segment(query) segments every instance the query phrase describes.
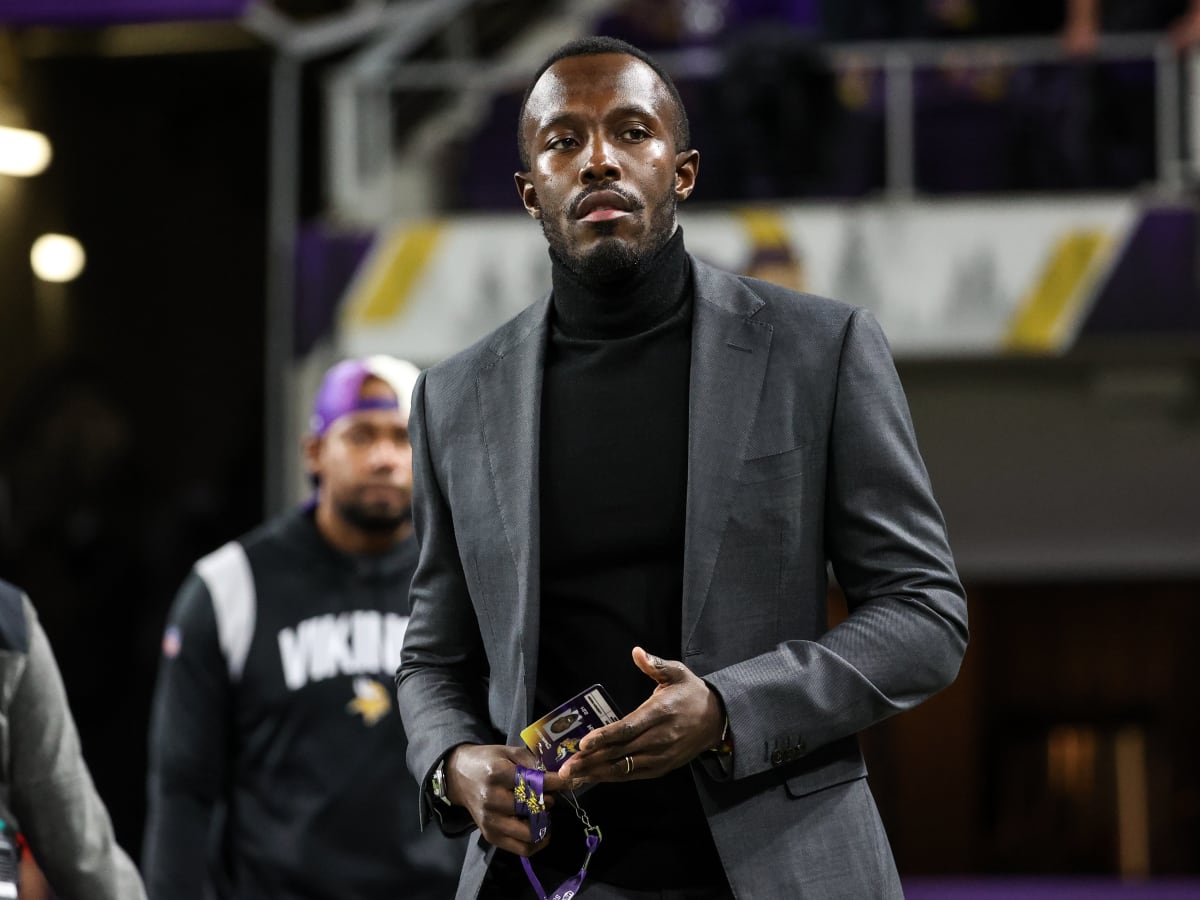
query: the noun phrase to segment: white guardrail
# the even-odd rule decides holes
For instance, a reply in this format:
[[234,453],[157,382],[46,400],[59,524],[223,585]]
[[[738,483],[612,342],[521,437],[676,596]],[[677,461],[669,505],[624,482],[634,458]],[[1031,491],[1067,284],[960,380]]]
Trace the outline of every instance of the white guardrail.
[[[340,210],[373,194],[377,204],[380,184],[370,178],[395,154],[398,130],[390,119],[388,96],[395,92],[449,90],[470,96],[477,111],[500,92],[522,86],[531,68],[526,58],[481,62],[461,53],[454,58],[430,61],[395,60],[389,65],[376,52],[347,62],[331,81],[327,94],[331,122],[336,123],[328,145],[332,203]],[[884,79],[884,128],[886,147],[886,194],[901,199],[916,193],[914,165],[916,133],[914,78],[919,70],[946,65],[1015,66],[1068,62],[1057,37],[966,39],[827,44],[823,47],[834,69],[878,70]],[[1177,53],[1159,32],[1105,35],[1088,60],[1098,62],[1152,61],[1155,67],[1156,181],[1160,189],[1173,193],[1200,176],[1200,52]],[[655,54],[666,69],[679,79],[717,77],[723,67],[723,51],[713,46]],[[422,213],[430,210],[391,210],[395,213]]]

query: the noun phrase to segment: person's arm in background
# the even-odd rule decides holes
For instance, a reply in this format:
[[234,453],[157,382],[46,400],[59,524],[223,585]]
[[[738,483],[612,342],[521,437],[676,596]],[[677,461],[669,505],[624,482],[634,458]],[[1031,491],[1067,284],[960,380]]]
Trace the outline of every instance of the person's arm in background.
[[1175,49],[1180,51],[1192,48],[1200,43],[1200,0],[1191,0],[1188,10],[1170,26],[1168,33],[1170,41]]
[[1081,57],[1091,55],[1098,45],[1100,34],[1100,0],[1067,0],[1065,17],[1061,38],[1064,50],[1070,57]]
[[203,580],[193,571],[182,586],[170,613],[155,691],[149,735],[148,805],[142,865],[151,900],[203,900],[210,880],[211,831],[218,806],[227,795],[227,740],[231,711],[230,686],[227,665],[219,643],[212,601]]
[[[1080,57],[1091,55],[1096,49],[1101,35],[1100,0],[1068,0],[1063,28],[1061,36],[1064,50],[1069,56]],[[1182,51],[1200,44],[1200,0],[1191,0],[1186,12],[1172,23],[1167,30],[1168,39],[1175,50]]]
[[80,744],[56,661],[30,601],[23,598],[29,639],[27,665],[16,687],[9,710],[12,807],[31,850],[57,895],[64,900],[135,900],[147,896],[132,861],[115,841],[111,822],[82,757]]

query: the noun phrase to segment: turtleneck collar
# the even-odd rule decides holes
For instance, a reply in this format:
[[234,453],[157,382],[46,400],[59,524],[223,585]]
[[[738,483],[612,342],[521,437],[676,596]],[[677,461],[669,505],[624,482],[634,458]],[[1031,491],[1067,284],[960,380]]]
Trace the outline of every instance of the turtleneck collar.
[[627,337],[646,331],[667,319],[683,305],[691,295],[691,264],[683,243],[682,229],[677,227],[669,241],[629,278],[612,285],[590,283],[573,271],[551,250],[553,299],[556,329],[570,338],[601,339]]

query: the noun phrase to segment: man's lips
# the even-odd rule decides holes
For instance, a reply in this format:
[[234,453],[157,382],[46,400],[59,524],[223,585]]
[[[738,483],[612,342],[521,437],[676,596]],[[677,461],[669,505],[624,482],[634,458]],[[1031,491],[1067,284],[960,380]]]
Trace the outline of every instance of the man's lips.
[[630,214],[632,205],[628,199],[621,194],[610,190],[600,190],[588,194],[577,204],[575,215],[578,220],[592,222],[609,220],[625,216]]
[[402,496],[405,492],[404,486],[392,483],[367,483],[360,488],[363,495],[376,495],[380,494]]
[[630,214],[628,211],[606,207],[602,207],[593,211],[582,217],[580,221],[589,222],[604,221],[626,216]]

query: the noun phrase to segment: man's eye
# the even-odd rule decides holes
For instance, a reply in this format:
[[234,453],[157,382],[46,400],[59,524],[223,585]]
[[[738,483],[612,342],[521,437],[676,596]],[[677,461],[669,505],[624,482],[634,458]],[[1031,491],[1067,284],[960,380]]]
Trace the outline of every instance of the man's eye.
[[625,139],[637,142],[643,141],[651,136],[649,132],[640,127],[631,127],[621,133],[621,137]]
[[577,145],[574,137],[565,136],[551,140],[547,145],[547,149],[554,150],[569,149]]

